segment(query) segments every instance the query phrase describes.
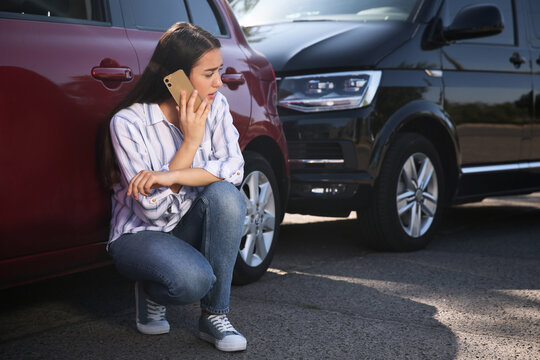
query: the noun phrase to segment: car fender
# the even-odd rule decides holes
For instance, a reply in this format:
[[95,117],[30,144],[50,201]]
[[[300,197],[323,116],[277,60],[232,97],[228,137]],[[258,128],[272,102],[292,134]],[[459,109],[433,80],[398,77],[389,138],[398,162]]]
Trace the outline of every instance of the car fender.
[[[423,100],[416,100],[406,104],[391,115],[375,136],[369,164],[369,169],[376,177],[378,175],[387,150],[396,134],[407,131],[417,132],[426,136],[429,140],[434,141],[428,136],[433,129],[440,129],[450,140],[453,150],[456,155],[455,160],[458,169],[461,163],[459,140],[455,124],[451,120],[446,112],[438,104]],[[423,128],[418,126],[427,123],[433,124],[433,127]]]

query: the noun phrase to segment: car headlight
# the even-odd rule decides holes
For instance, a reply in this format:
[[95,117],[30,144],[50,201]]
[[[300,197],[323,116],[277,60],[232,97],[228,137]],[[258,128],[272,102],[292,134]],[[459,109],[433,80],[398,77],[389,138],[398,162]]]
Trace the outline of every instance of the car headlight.
[[344,72],[285,77],[281,81],[279,87],[279,106],[304,112],[313,112],[330,111],[360,108],[368,105],[372,102],[380,82],[381,76],[381,71],[357,71],[353,72]]

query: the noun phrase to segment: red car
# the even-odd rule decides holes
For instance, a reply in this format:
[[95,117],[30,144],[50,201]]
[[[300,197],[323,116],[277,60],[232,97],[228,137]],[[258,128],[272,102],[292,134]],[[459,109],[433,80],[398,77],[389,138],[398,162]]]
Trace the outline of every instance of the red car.
[[220,39],[224,62],[221,91],[228,99],[246,161],[244,181],[241,188],[248,203],[243,240],[235,269],[235,283],[246,283],[256,280],[266,271],[272,257],[289,189],[289,173],[286,143],[276,109],[276,83],[272,67],[265,57],[251,49],[226,2],[221,0],[197,0],[157,2],[122,0],[89,0],[85,1],[43,0],[24,1],[4,0],[0,3],[0,124],[1,166],[0,187],[3,191],[0,224],[0,289],[40,279],[99,266],[111,262],[104,248],[108,238],[110,210],[109,194],[100,185],[96,159],[97,130],[112,108],[133,86],[144,69],[163,31],[176,21],[188,21],[204,27]]

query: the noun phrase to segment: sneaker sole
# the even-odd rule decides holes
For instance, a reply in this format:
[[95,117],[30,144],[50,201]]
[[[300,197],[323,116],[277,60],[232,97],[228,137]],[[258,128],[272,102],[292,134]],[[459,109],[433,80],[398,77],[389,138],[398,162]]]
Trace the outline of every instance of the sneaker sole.
[[241,344],[228,344],[224,343],[221,341],[206,333],[200,331],[199,335],[201,339],[213,344],[218,350],[226,352],[241,351],[246,350],[247,346],[247,341],[245,341]]
[[170,326],[156,327],[149,326],[145,326],[144,324],[137,323],[137,327],[138,331],[144,334],[149,335],[156,335],[165,334],[170,332]]

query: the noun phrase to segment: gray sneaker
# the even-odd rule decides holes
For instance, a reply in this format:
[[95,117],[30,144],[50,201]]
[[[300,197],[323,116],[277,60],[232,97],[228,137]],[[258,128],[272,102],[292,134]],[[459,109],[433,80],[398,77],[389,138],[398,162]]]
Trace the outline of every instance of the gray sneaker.
[[135,282],[135,289],[136,311],[136,318],[137,328],[141,333],[151,335],[164,334],[170,332],[170,326],[165,317],[166,307],[150,300],[145,292],[141,282]]
[[226,315],[224,314],[218,315],[208,314],[200,317],[199,322],[200,338],[214,344],[217,349],[223,351],[238,351],[245,350],[247,346],[247,341],[245,337],[237,331],[235,329],[230,323]]

